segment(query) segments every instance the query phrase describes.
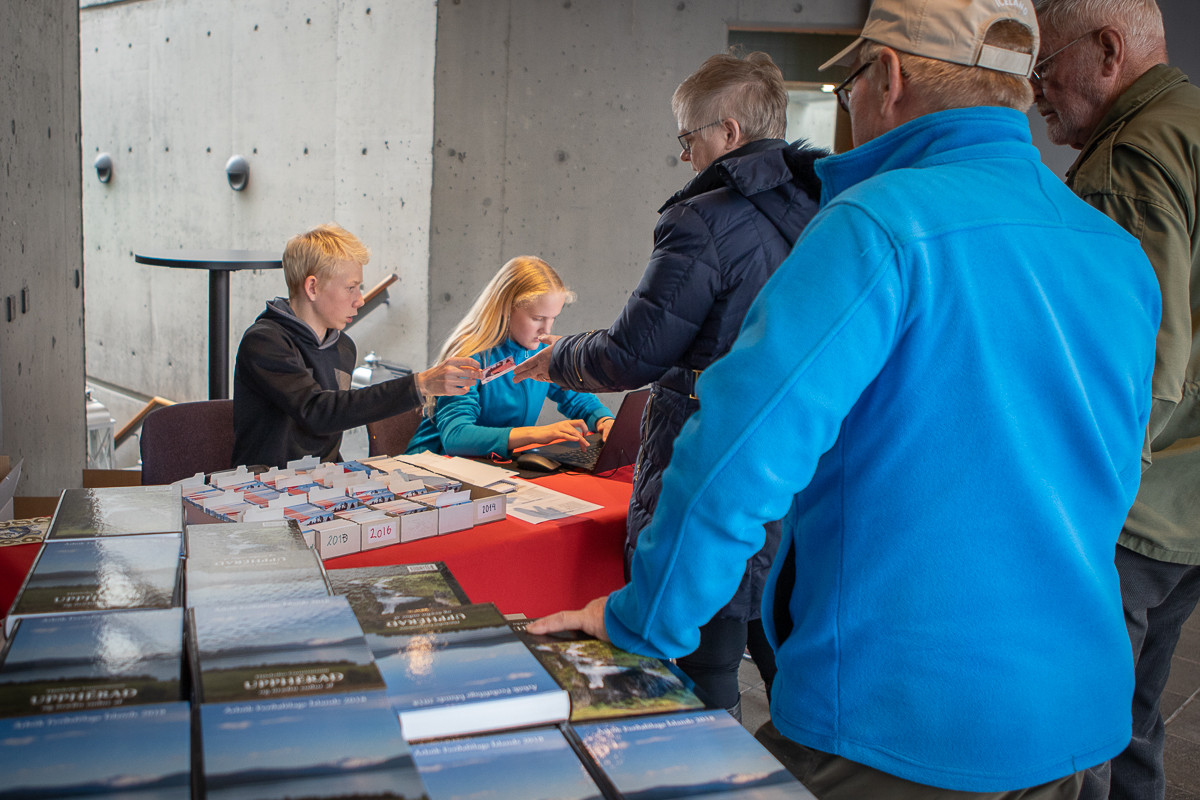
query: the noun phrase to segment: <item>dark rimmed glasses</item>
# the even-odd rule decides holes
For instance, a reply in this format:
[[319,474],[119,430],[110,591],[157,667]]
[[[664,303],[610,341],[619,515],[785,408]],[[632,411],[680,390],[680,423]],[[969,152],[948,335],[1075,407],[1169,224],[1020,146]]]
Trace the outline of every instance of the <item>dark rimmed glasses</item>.
[[835,87],[833,91],[837,99],[839,105],[843,111],[849,112],[849,100],[853,82],[870,66],[876,61],[872,60],[863,63],[848,76],[848,77]]
[[707,128],[722,124],[723,120],[718,120],[678,134],[677,138],[683,151],[689,155],[692,147],[689,137],[698,132]]
[[1074,45],[1098,32],[1098,30],[1092,30],[1072,40],[1036,63],[1031,73],[1031,79],[1041,82],[1043,81],[1046,65],[1059,55]]

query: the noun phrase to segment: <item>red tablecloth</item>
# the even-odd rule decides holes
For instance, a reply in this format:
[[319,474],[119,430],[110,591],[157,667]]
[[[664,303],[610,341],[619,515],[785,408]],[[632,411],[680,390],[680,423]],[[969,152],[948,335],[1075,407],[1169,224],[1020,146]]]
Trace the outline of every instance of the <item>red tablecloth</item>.
[[[336,558],[325,562],[327,569],[429,561],[445,561],[473,602],[494,602],[503,613],[523,613],[532,618],[568,608],[578,608],[591,599],[619,588],[623,583],[623,547],[627,506],[631,490],[632,467],[625,467],[610,477],[583,475],[552,475],[537,479],[538,484],[604,506],[587,514],[534,525],[512,518],[437,537]],[[6,614],[38,552],[40,544],[0,546],[0,615]]]
[[0,546],[0,614],[6,616],[41,547],[40,543]]
[[631,490],[632,466],[617,470],[611,478],[586,475],[552,475],[537,479],[540,485],[604,506],[592,513],[534,525],[511,518],[450,534],[326,560],[326,569],[431,561],[445,561],[473,602],[494,602],[503,613],[523,613],[532,618],[565,609],[579,608],[590,600],[623,586],[623,548],[627,507]]

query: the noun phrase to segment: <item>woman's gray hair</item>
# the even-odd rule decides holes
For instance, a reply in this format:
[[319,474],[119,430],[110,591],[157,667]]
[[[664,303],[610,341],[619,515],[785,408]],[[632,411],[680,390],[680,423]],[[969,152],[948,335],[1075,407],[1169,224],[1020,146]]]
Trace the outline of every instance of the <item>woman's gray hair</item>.
[[744,143],[767,138],[784,138],[786,130],[786,113],[788,98],[781,71],[765,52],[753,52],[743,58],[728,54],[719,54],[710,57],[691,75],[680,84],[672,98],[672,109],[677,121],[688,130],[729,118],[736,119],[741,127]]

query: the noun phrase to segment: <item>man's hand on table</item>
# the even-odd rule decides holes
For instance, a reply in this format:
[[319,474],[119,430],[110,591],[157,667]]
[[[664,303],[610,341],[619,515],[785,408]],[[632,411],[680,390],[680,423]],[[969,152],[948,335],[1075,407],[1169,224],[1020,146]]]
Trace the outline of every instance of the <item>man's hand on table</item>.
[[570,611],[561,611],[530,623],[526,629],[529,633],[539,635],[563,631],[580,630],[603,641],[610,641],[605,629],[604,614],[608,596],[603,596],[590,601],[583,609]]

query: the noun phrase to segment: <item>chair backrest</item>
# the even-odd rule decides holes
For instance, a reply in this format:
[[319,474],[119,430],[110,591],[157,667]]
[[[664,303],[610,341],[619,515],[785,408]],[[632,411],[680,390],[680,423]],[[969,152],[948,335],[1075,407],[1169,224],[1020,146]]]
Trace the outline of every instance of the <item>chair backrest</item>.
[[369,456],[384,455],[390,456],[403,454],[421,421],[420,408],[367,424]]
[[201,472],[208,473],[232,468],[234,435],[233,426],[233,401],[228,399],[179,403],[154,410],[143,420],[140,438],[143,485],[166,484]]

